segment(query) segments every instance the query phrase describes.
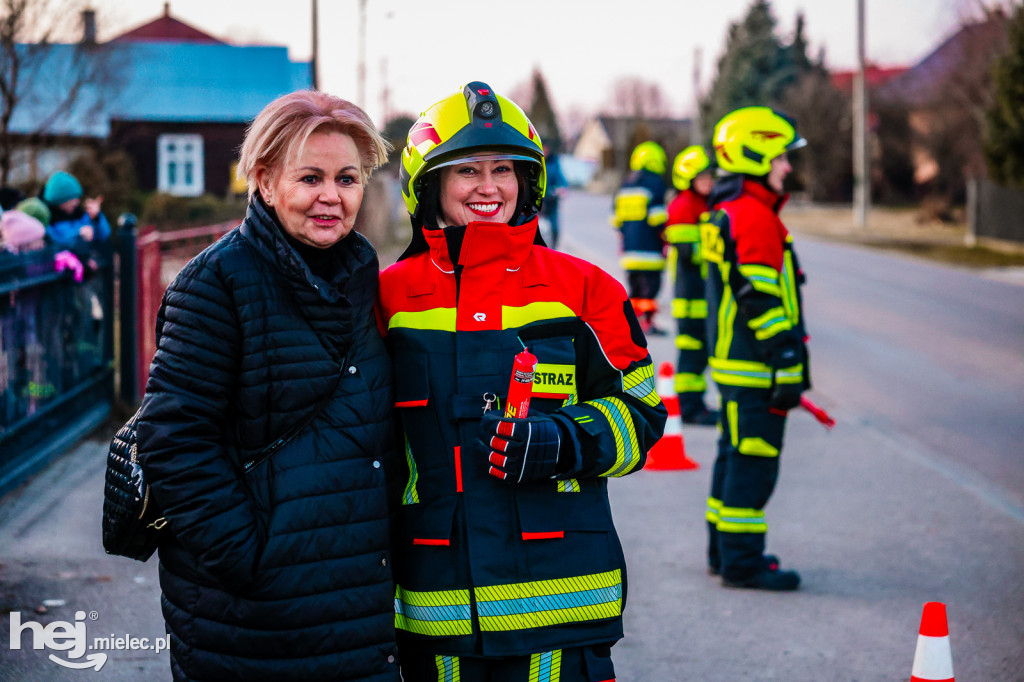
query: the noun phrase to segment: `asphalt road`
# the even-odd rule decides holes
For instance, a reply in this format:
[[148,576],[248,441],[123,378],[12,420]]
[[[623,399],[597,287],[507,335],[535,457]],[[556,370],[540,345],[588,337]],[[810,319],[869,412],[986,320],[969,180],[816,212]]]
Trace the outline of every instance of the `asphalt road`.
[[[799,239],[797,248],[810,280],[805,290],[815,387],[812,397],[832,412],[839,424],[829,433],[802,412],[791,418],[779,485],[768,509],[768,548],[801,573],[805,582],[798,593],[774,594],[725,589],[705,573],[703,509],[715,447],[715,428],[684,428],[686,454],[702,465],[697,471],[645,471],[611,482],[613,508],[629,566],[625,639],[612,650],[620,682],[772,680],[908,681],[924,601],[947,603],[954,669],[959,680],[1024,680],[1024,432],[1024,288],[967,272],[857,248]],[[64,669],[47,658],[48,650],[30,651],[31,633],[22,632],[20,650],[10,650],[10,610],[19,611],[23,620],[75,622],[79,610],[89,637],[125,636],[154,639],[162,635],[155,561],[144,564],[103,555],[99,527],[105,441],[88,441],[0,502],[0,680],[169,679],[166,655],[148,651],[110,651],[100,672]],[[616,234],[606,225],[609,198],[572,193],[563,203],[564,248],[616,272]],[[658,336],[650,341],[656,363],[673,359],[672,339]],[[51,599],[62,600],[42,614],[35,610]]]

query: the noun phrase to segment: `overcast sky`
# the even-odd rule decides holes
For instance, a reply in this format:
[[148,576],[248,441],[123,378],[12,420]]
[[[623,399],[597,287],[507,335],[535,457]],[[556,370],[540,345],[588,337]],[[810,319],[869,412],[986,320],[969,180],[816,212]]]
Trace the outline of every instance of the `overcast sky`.
[[[560,115],[595,113],[609,102],[614,80],[634,75],[659,84],[677,116],[693,113],[693,77],[695,48],[702,49],[701,80],[706,88],[724,44],[728,24],[743,17],[752,0],[367,0],[366,81],[366,111],[377,120],[383,115],[382,84],[386,81],[390,94],[389,113],[404,112],[414,115],[470,80],[484,80],[501,94],[527,81],[534,67],[544,72],[554,104]],[[229,42],[287,45],[294,61],[311,58],[311,0],[172,0],[171,15]],[[910,65],[924,56],[979,4],[980,0],[867,0],[867,59],[884,66]],[[824,47],[827,64],[835,70],[856,67],[856,0],[772,0],[772,5],[781,35],[791,36],[797,11],[803,11],[812,56]],[[359,0],[319,0],[321,88],[348,99],[357,100],[358,28]],[[164,0],[93,0],[102,40],[161,15]]]

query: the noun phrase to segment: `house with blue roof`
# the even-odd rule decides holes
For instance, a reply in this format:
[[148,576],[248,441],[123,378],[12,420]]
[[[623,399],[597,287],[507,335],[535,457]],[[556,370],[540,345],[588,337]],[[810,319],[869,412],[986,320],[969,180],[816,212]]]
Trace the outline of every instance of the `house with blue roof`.
[[[124,150],[132,159],[140,189],[160,191],[182,196],[197,196],[204,193],[224,195],[231,190],[237,156],[247,126],[265,105],[282,94],[311,86],[310,63],[290,60],[285,46],[232,45],[172,17],[167,2],[162,16],[102,44],[93,43],[95,16],[83,16],[83,45],[51,45],[35,59],[33,73],[8,129],[23,142],[12,173],[12,181],[40,180],[66,163],[88,145]],[[62,109],[59,105],[70,88],[78,88],[73,104]],[[92,68],[95,78],[82,78],[82,68]],[[28,51],[36,46],[18,46]]]

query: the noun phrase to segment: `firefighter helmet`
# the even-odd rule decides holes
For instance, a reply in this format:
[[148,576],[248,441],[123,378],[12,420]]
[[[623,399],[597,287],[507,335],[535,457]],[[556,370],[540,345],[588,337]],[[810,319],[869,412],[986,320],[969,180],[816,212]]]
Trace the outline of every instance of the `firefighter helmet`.
[[664,149],[659,145],[652,141],[646,141],[639,144],[633,151],[630,158],[630,170],[635,171],[645,169],[659,175],[664,174],[666,168],[667,158]]
[[767,107],[754,106],[739,109],[728,114],[716,125],[714,135],[714,147],[718,165],[723,171],[764,177],[770,172],[772,160],[784,153],[805,146],[807,141],[796,132],[794,119]]
[[681,191],[689,189],[692,180],[701,173],[709,169],[710,163],[709,157],[703,147],[699,145],[693,145],[686,148],[675,157],[672,169],[672,180],[675,187]]
[[422,217],[424,194],[431,182],[436,182],[436,175],[430,172],[442,167],[465,161],[477,152],[486,158],[515,160],[520,182],[520,191],[516,214],[519,220],[531,218],[539,208],[546,187],[546,171],[542,142],[534,127],[522,109],[510,100],[497,94],[484,82],[470,82],[461,91],[436,103],[423,112],[409,132],[406,146],[403,150],[400,183],[407,210],[414,219]]

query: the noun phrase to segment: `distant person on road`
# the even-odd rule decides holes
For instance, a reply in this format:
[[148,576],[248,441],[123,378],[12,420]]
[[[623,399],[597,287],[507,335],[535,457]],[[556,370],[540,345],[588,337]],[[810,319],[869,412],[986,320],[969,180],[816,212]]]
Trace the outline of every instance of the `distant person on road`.
[[632,152],[629,165],[630,171],[614,198],[611,224],[621,232],[621,250],[620,265],[627,275],[630,300],[645,333],[663,336],[666,332],[654,325],[658,309],[657,298],[661,288],[662,274],[666,264],[662,232],[667,219],[665,196],[667,189],[663,177],[666,170],[666,155],[664,149],[652,140],[638,145]]
[[792,238],[777,215],[786,199],[784,180],[792,170],[786,153],[807,144],[797,133],[793,120],[766,107],[746,107],[726,115],[715,128],[714,147],[721,174],[709,198],[710,214],[701,225],[702,254],[707,265],[708,341],[710,368],[722,398],[721,431],[707,508],[709,571],[720,575],[725,586],[775,590],[795,590],[801,581],[796,571],[780,569],[778,558],[764,553],[767,526],[764,511],[777,479],[787,411],[799,405],[802,392],[810,388],[800,289],[804,279],[792,247]]
[[[609,648],[623,636],[622,613],[626,592],[625,563],[607,500],[608,479],[638,472],[663,429],[666,413],[655,390],[651,357],[622,285],[589,262],[547,248],[537,241],[537,212],[545,191],[545,161],[540,140],[523,110],[481,82],[473,82],[427,109],[411,129],[402,157],[402,189],[413,226],[412,241],[401,258],[381,275],[379,318],[394,360],[396,404],[404,432],[407,474],[396,557],[396,620],[405,682],[460,680],[592,682],[615,679]],[[514,358],[525,347],[538,359],[527,417],[504,415]]]
[[540,216],[547,221],[550,227],[550,248],[556,249],[560,238],[560,201],[567,189],[568,183],[562,170],[560,155],[560,144],[556,141],[544,144],[545,163],[547,171],[547,185],[542,205],[540,211]]
[[[391,572],[388,479],[397,455],[393,430],[391,364],[373,314],[379,271],[377,255],[368,241],[353,229],[370,172],[385,161],[388,147],[366,114],[352,103],[315,90],[287,94],[268,104],[249,126],[238,163],[248,185],[250,202],[244,222],[190,261],[168,287],[157,318],[157,347],[137,428],[140,459],[156,503],[168,522],[159,550],[163,613],[170,639],[171,669],[175,680],[347,680],[399,682],[394,635],[394,591]],[[257,453],[308,419],[312,420],[269,458],[254,461]]]
[[706,269],[701,255],[699,225],[701,216],[707,209],[707,200],[714,183],[709,157],[703,147],[694,144],[679,153],[673,163],[672,180],[679,193],[669,204],[664,238],[673,250],[675,269],[674,295],[672,312],[677,324],[676,346],[678,350],[675,379],[675,390],[678,396],[682,422],[686,424],[712,426],[718,423],[718,411],[709,409],[705,403],[707,358],[706,328],[707,306],[704,289]]

